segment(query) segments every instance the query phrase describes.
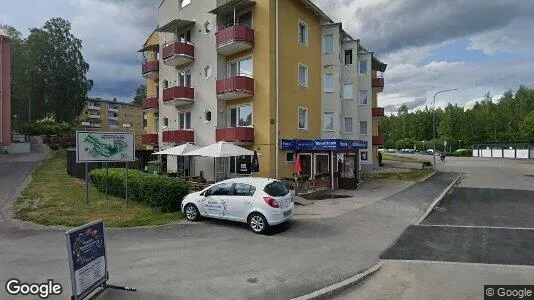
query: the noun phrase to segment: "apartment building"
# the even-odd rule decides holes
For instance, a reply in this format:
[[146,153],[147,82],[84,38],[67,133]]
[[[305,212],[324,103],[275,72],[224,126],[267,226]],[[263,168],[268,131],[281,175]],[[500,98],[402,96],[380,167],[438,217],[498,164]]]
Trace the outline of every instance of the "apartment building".
[[6,151],[10,152],[11,140],[11,41],[9,35],[4,29],[0,28],[0,152]]
[[[148,85],[158,87],[149,93],[143,105],[147,119],[155,122],[148,126],[144,141],[147,146],[157,145],[162,149],[185,143],[193,143],[199,146],[205,146],[220,141],[232,142],[260,153],[260,173],[256,175],[280,178],[291,177],[295,159],[300,157],[304,173],[313,178],[320,173],[340,172],[339,167],[350,157],[361,157],[360,150],[368,152],[366,164],[372,164],[373,145],[371,141],[373,136],[372,104],[359,106],[359,90],[367,88],[369,101],[373,97],[371,63],[373,55],[342,31],[341,26],[335,27],[331,19],[308,0],[267,0],[263,1],[241,0],[165,0],[159,6],[159,26],[143,46],[144,60],[142,71]],[[324,33],[336,28],[338,32],[336,54],[352,48],[353,64],[349,67],[333,59],[334,54],[323,54]],[[239,157],[221,161],[214,169],[232,176],[239,176],[248,171],[240,167],[250,161],[250,157]],[[194,173],[204,172],[208,179],[214,179],[213,161],[199,158],[194,161]],[[353,103],[341,99],[344,84],[352,82]],[[325,73],[335,77],[332,95],[325,92]],[[360,59],[367,61],[369,69],[363,76],[357,73]],[[349,124],[348,116],[352,117],[352,132],[338,132],[342,122]],[[168,170],[173,171],[182,163],[183,157],[168,162]],[[359,134],[359,121],[366,119],[368,136]],[[336,124],[333,130],[323,121],[333,113]],[[355,182],[358,165],[358,159],[350,172],[351,182]]]
[[[136,148],[142,148],[142,137],[145,131],[145,121],[143,117],[143,109],[139,106],[134,105],[129,103],[119,102],[116,99],[112,100],[106,100],[99,98],[93,98],[88,100],[84,109],[78,119],[81,122],[85,122],[89,123],[92,130],[107,132],[125,131],[134,132],[136,136]],[[123,128],[123,124],[130,124],[129,128]]]

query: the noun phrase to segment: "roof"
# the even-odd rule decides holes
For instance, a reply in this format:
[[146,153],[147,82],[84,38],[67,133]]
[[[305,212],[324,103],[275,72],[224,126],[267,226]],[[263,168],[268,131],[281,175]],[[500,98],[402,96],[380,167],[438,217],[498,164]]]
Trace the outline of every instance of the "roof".
[[327,15],[310,0],[301,0],[305,7],[311,10],[313,13],[322,18],[326,21],[329,22],[333,22],[328,15]]
[[10,38],[10,36],[6,30],[0,27],[0,37]]
[[125,105],[137,107],[141,107],[139,106],[131,103],[125,102],[123,102],[115,100],[107,100],[99,98],[88,98],[88,101],[98,102],[102,102],[114,104]]

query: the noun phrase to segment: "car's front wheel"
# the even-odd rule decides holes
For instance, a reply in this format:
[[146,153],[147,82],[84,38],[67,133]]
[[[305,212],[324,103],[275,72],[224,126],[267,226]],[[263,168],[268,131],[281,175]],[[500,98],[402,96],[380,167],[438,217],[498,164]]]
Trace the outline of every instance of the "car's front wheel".
[[248,221],[249,228],[255,233],[260,234],[264,233],[268,230],[269,226],[269,225],[266,219],[262,214],[258,213],[254,213],[249,216]]
[[197,208],[194,204],[187,204],[184,209],[186,219],[193,222],[198,221],[200,218],[200,214]]

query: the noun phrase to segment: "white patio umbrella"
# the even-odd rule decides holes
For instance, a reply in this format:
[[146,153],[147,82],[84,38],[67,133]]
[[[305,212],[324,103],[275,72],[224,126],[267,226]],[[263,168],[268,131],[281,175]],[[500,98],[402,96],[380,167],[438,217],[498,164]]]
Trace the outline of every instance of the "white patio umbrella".
[[186,153],[199,149],[199,147],[188,143],[181,145],[165,150],[158,152],[152,154],[157,155],[166,155],[181,156],[185,154]]
[[199,156],[206,157],[221,158],[239,156],[252,156],[255,152],[239,146],[237,146],[231,143],[225,142],[219,142],[184,154],[182,155],[187,156]]
[[226,142],[222,141],[190,152],[184,154],[184,156],[189,156],[214,157],[214,163],[215,181],[217,181],[216,174],[216,158],[223,158],[239,156],[254,156],[254,151],[249,150],[242,147],[237,146],[231,143]]

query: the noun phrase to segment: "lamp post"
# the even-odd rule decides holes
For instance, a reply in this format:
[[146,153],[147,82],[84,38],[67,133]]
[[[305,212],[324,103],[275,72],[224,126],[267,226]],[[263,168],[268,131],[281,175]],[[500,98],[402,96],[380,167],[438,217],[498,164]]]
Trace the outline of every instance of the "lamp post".
[[435,93],[433,99],[433,167],[435,170],[436,162],[436,120],[435,105],[435,101],[436,97],[438,94],[452,91],[457,91],[458,89],[456,88],[454,89],[452,89],[442,90]]
[[[128,161],[126,161],[126,188],[125,192],[126,200],[126,204],[128,207]],[[122,125],[125,130],[125,132],[128,132],[128,128],[130,128],[132,124],[126,123]]]

